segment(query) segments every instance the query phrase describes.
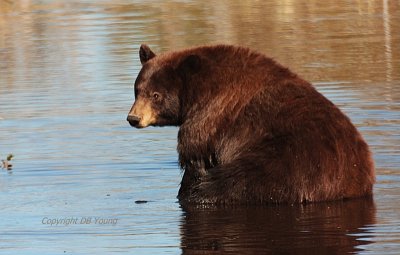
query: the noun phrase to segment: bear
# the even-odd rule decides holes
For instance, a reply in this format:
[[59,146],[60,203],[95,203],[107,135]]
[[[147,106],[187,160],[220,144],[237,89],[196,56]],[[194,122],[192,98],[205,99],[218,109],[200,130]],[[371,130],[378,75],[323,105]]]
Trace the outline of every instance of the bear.
[[221,44],[194,47],[156,55],[147,45],[142,44],[138,53],[142,67],[135,81],[134,88],[135,100],[126,120],[132,127],[143,128],[150,126],[178,126],[178,145],[179,163],[183,174],[177,198],[181,204],[210,205],[250,205],[317,202],[371,196],[375,180],[374,165],[368,145],[347,116],[334,104],[315,89],[313,85],[271,58],[247,47]]

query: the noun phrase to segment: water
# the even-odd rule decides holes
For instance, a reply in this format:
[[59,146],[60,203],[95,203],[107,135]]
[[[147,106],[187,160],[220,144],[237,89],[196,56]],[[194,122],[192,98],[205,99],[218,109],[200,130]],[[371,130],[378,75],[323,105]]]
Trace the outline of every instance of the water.
[[[400,87],[400,3],[395,1],[166,1],[61,1],[0,0],[0,158],[4,159],[9,152],[14,154],[12,171],[0,171],[0,254],[104,254],[117,253],[144,254],[201,254],[220,253],[243,254],[320,254],[325,253],[398,254],[400,249]],[[157,52],[216,42],[246,45],[273,57],[308,80],[349,115],[371,146],[376,164],[377,180],[374,191],[374,200],[358,200],[299,206],[276,206],[248,208],[182,210],[176,200],[181,175],[177,162],[176,141],[177,129],[172,127],[138,130],[130,128],[125,119],[133,100],[133,82],[140,68],[138,50],[140,43],[147,43]],[[134,203],[139,200],[149,201],[145,203]]]

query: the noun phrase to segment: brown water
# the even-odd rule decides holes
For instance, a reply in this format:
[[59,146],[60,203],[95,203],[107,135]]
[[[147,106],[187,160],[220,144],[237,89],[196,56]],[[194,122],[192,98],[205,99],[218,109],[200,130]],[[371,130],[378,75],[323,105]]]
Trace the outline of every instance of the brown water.
[[[290,1],[100,1],[0,0],[0,158],[4,159],[8,153],[14,153],[13,170],[0,172],[0,254],[104,254],[117,253],[144,254],[340,254],[349,253],[372,254],[400,254],[400,2],[395,0],[373,1]],[[176,142],[177,129],[172,127],[138,130],[130,128],[124,119],[133,101],[133,82],[140,68],[137,51],[140,43],[148,43],[157,52],[216,42],[247,45],[273,57],[315,84],[318,89],[346,112],[361,131],[374,153],[377,177],[373,200],[358,200],[297,206],[279,206],[244,208],[182,210],[176,200],[181,174],[177,163]],[[134,203],[145,199],[149,203]]]

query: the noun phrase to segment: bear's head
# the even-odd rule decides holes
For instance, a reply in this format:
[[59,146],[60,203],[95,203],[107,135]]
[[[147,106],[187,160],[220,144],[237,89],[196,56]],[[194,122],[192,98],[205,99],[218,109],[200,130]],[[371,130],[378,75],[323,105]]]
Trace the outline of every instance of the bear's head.
[[164,56],[156,56],[147,45],[141,45],[139,52],[140,59],[142,66],[134,85],[135,97],[135,101],[128,115],[127,120],[131,126],[138,128],[143,128],[149,126],[164,126],[168,125],[179,126],[182,121],[181,101],[182,97],[182,91],[185,84],[185,78],[189,72],[193,71],[199,67],[200,58],[195,55],[184,56],[175,58],[170,55]]

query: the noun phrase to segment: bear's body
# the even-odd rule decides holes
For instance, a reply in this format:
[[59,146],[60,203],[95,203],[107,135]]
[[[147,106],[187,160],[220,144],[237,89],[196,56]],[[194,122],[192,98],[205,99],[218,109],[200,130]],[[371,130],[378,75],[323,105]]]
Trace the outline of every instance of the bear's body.
[[224,45],[198,47],[176,52],[162,54],[157,57],[147,46],[141,45],[140,56],[143,67],[135,83],[135,101],[127,120],[134,126],[138,127],[172,125],[180,126],[178,137],[179,161],[184,173],[178,198],[183,203],[244,204],[289,203],[333,200],[371,195],[375,178],[373,162],[367,145],[350,120],[331,102],[315,90],[311,84],[269,58],[246,48]]

